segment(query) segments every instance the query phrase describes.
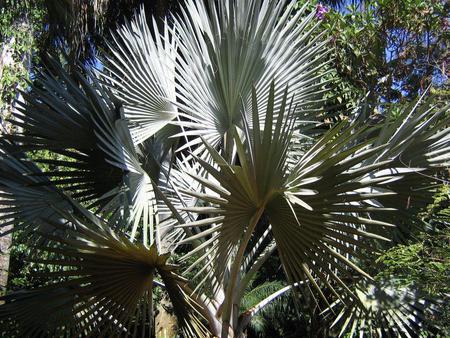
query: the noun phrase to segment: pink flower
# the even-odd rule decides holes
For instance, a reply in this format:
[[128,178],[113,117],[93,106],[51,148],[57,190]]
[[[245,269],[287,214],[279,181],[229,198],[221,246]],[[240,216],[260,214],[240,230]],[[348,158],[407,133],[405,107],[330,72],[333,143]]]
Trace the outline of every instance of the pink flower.
[[325,17],[325,15],[328,11],[329,13],[329,8],[326,7],[319,3],[316,7],[316,18],[320,19],[318,20],[323,20]]

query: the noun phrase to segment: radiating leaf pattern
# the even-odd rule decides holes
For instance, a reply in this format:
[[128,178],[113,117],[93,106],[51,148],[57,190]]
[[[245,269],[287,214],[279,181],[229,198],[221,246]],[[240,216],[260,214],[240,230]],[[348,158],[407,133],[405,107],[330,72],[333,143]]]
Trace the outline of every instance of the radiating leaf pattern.
[[[124,221],[131,229],[133,239],[137,236],[148,246],[154,243],[159,222],[157,203],[149,173],[143,169],[139,157],[123,114],[123,104],[106,88],[102,87],[93,74],[86,70],[86,76],[79,73],[71,75],[50,58],[52,75],[42,75],[33,91],[26,95],[26,100],[17,117],[18,121],[13,122],[23,127],[23,133],[11,136],[12,142],[20,142],[22,149],[49,150],[65,156],[65,160],[39,160],[39,162],[63,168],[35,174],[48,176],[51,180],[47,184],[56,184],[81,202],[89,202],[105,213],[124,213],[123,207],[130,209],[124,214],[129,217]],[[74,135],[74,130],[81,130],[80,139]],[[161,155],[159,160],[164,161],[166,156]]]
[[[305,7],[292,15],[294,3],[286,1],[269,1],[253,0],[240,3],[233,1],[196,1],[188,0],[181,16],[176,21],[176,31],[180,38],[179,47],[181,57],[177,58],[178,83],[177,90],[181,108],[191,122],[182,123],[187,127],[192,129],[193,134],[201,136],[215,148],[227,133],[232,133],[233,128],[242,126],[242,113],[248,113],[247,119],[251,119],[251,104],[252,86],[256,86],[258,101],[265,112],[271,82],[275,80],[279,86],[275,96],[276,108],[280,104],[285,86],[289,85],[288,97],[293,99],[298,108],[299,121],[317,120],[308,110],[314,101],[321,97],[323,84],[317,74],[329,60],[329,50],[325,47],[326,41],[321,34],[313,35],[317,26],[314,20],[314,13],[304,15]],[[232,140],[232,135],[228,135],[228,139]],[[263,113],[261,119],[265,118]]]
[[[186,0],[179,16],[149,26],[143,9],[113,33],[104,69],[94,72],[82,66],[67,71],[51,57],[17,111],[14,122],[23,132],[0,139],[0,220],[13,219],[33,247],[33,261],[51,267],[51,272],[39,274],[41,286],[35,290],[14,292],[1,298],[0,315],[2,336],[152,336],[153,284],[165,285],[185,337],[241,336],[257,309],[240,313],[247,287],[271,256],[278,254],[287,282],[278,292],[301,289],[312,291],[316,302],[340,313],[332,319],[341,326],[341,334],[382,330],[392,325],[392,334],[404,330],[406,337],[421,327],[416,320],[424,311],[409,301],[417,299],[408,292],[391,295],[389,289],[372,283],[372,278],[360,267],[361,261],[395,236],[395,227],[410,209],[425,205],[437,186],[435,172],[449,165],[450,133],[447,107],[418,100],[395,118],[374,123],[362,113],[331,125],[323,123],[329,83],[324,80],[331,58],[328,43],[308,5],[296,11],[295,0],[205,1]],[[28,158],[29,151],[49,151],[60,156],[57,160],[41,159],[37,162],[53,167],[43,171]],[[180,264],[190,263],[183,273],[191,279],[185,280],[168,258],[180,256]]]
[[[339,301],[333,304],[325,313],[327,319],[332,321],[331,328],[337,329],[338,337],[359,337],[363,336],[374,337],[379,337],[383,336],[392,337],[426,337],[430,336],[425,332],[427,318],[435,315],[438,310],[437,303],[425,298],[415,292],[413,286],[407,287],[401,287],[397,286],[393,283],[372,283],[362,282],[353,286],[358,301],[351,300],[349,306],[345,306]],[[427,327],[435,334],[439,333],[439,328],[435,327]]]
[[[210,247],[210,253],[216,255],[217,259],[206,261],[213,270],[223,271],[226,267],[226,262],[240,242],[252,217],[261,209],[268,220],[285,270],[292,283],[303,280],[309,281],[320,292],[318,281],[329,288],[338,297],[343,290],[353,294],[339,276],[356,272],[371,278],[353,262],[353,257],[360,257],[360,249],[374,250],[369,240],[389,240],[379,234],[395,225],[387,221],[377,220],[374,216],[380,214],[387,220],[395,209],[380,201],[396,194],[389,188],[417,169],[403,167],[397,162],[398,152],[390,156],[382,155],[396,150],[397,143],[376,144],[377,129],[343,121],[329,131],[308,150],[298,157],[296,166],[286,166],[286,159],[295,148],[289,147],[294,128],[293,117],[295,113],[286,108],[287,91],[278,112],[274,113],[274,90],[273,85],[267,107],[264,131],[259,129],[257,97],[253,94],[253,124],[251,130],[246,123],[244,134],[234,133],[240,165],[231,165],[208,144],[204,143],[218,167],[214,168],[201,159],[196,159],[216,182],[200,177],[195,178],[213,194],[190,193],[209,204],[202,210],[214,216],[192,223],[192,227],[212,225],[184,242],[203,237],[211,241],[217,240],[217,244]],[[277,116],[276,124],[271,124],[272,116]],[[378,156],[385,156],[377,161],[370,161]],[[202,208],[194,208],[193,211],[201,212]]]
[[[70,208],[70,204],[56,188],[49,185],[48,179],[44,177],[35,175],[41,173],[40,169],[32,163],[23,161],[24,155],[20,154],[11,155],[6,151],[14,149],[12,144],[4,140],[0,140],[0,213],[1,227],[6,227],[12,224],[15,226],[11,231],[23,230],[22,237],[30,241],[37,240],[36,231],[47,233],[53,228],[43,226],[40,222],[44,219],[50,219],[55,222],[61,218],[51,206],[67,209]],[[6,231],[1,235],[7,235]]]
[[61,216],[70,219],[70,226],[51,222],[47,225],[64,230],[62,235],[41,234],[50,241],[44,245],[37,245],[35,249],[48,254],[46,259],[34,259],[36,263],[52,265],[56,269],[52,272],[39,274],[43,281],[47,279],[51,282],[31,291],[13,293],[0,298],[7,303],[0,307],[0,319],[3,323],[2,330],[8,336],[29,336],[52,335],[64,333],[73,336],[96,335],[100,336],[135,335],[137,331],[143,337],[152,336],[152,291],[154,279],[159,274],[177,310],[179,324],[189,336],[204,335],[206,331],[197,317],[193,302],[181,288],[186,281],[175,273],[176,267],[167,263],[168,255],[158,255],[155,244],[148,249],[141,244],[134,244],[123,236],[115,234],[98,218],[95,224],[88,226],[66,212],[61,212]]
[[124,114],[129,124],[130,130],[134,143],[138,144],[144,141],[166,126],[168,122],[176,117],[177,110],[174,104],[175,100],[175,75],[176,39],[166,20],[164,30],[161,35],[155,20],[153,18],[153,34],[148,26],[143,8],[139,11],[134,20],[119,28],[113,37],[114,43],[110,43],[110,51],[111,55],[108,59],[107,71],[102,72],[103,76],[112,83],[117,95],[124,103]]

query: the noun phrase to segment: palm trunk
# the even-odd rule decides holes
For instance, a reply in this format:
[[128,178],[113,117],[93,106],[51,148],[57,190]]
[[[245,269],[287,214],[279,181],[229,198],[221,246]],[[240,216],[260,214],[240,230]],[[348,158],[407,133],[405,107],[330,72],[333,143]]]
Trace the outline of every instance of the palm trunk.
[[163,298],[161,302],[157,307],[158,313],[155,319],[155,332],[156,338],[173,338],[177,337],[177,321],[176,316],[167,312],[166,307],[170,306],[170,302],[167,298]]

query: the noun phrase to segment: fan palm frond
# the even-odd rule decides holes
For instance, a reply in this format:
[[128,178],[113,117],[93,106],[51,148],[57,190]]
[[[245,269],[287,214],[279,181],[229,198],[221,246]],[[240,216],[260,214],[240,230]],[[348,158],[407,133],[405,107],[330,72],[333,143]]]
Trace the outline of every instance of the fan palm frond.
[[114,44],[110,44],[111,55],[106,66],[106,71],[102,72],[103,76],[110,81],[118,96],[124,102],[124,115],[128,122],[133,139],[136,144],[141,143],[166,126],[168,122],[176,117],[177,110],[174,104],[176,100],[175,91],[175,76],[176,40],[166,21],[164,25],[164,32],[161,36],[155,20],[153,18],[153,35],[148,26],[143,7],[141,7],[140,12],[135,14],[135,19],[118,29],[114,37]]
[[[66,157],[61,160],[37,160],[40,162],[57,166],[58,170],[52,170],[39,174],[52,178],[49,183],[58,185],[81,202],[92,202],[92,207],[99,206],[102,213],[122,213],[125,206],[129,208],[125,222],[132,228],[132,239],[139,235],[145,244],[150,246],[157,236],[159,220],[157,204],[151,176],[159,176],[159,168],[153,168],[140,159],[124,117],[123,105],[109,90],[101,86],[93,74],[85,70],[86,76],[77,73],[71,76],[53,60],[49,60],[52,73],[48,75],[42,74],[37,83],[32,85],[32,92],[24,94],[25,102],[19,110],[13,123],[22,127],[23,132],[9,137],[17,144],[16,148],[23,150],[34,149],[49,150]],[[159,154],[159,160],[165,162],[168,150],[162,149],[163,154]],[[157,171],[152,174],[145,169]]]
[[[26,160],[24,154],[17,153],[12,156],[14,146],[5,140],[0,140],[0,212],[1,227],[6,227],[10,225],[14,225],[13,231],[23,230],[22,237],[27,238],[30,242],[36,240],[36,232],[42,232],[46,233],[52,229],[43,227],[42,228],[41,219],[49,219],[56,222],[60,219],[60,215],[53,209],[49,206],[54,206],[67,210],[71,208],[70,204],[64,198],[60,191],[50,184],[46,177],[36,176],[43,172],[31,162]],[[6,232],[2,232],[2,236],[9,234]]]
[[[5,304],[0,307],[0,319],[4,324],[9,322],[7,336],[52,335],[58,332],[73,332],[73,335],[86,334],[110,335],[121,334],[132,334],[143,331],[144,336],[151,336],[152,314],[152,291],[154,279],[158,273],[161,278],[172,301],[177,307],[176,313],[179,317],[179,324],[188,335],[205,335],[206,331],[201,323],[192,301],[182,288],[186,281],[175,273],[176,267],[167,263],[169,255],[158,255],[155,244],[148,249],[141,244],[134,244],[122,235],[114,233],[110,228],[94,215],[89,216],[95,224],[88,222],[84,224],[78,219],[64,211],[60,211],[61,216],[70,221],[70,225],[47,221],[42,223],[65,231],[61,235],[41,234],[50,241],[45,245],[36,245],[35,249],[47,253],[47,258],[33,260],[40,264],[49,264],[55,267],[55,271],[39,274],[45,286],[26,292],[18,292],[2,297]],[[56,299],[51,298],[50,303],[42,300],[57,295]],[[42,322],[42,316],[49,316]],[[84,211],[84,215],[89,215],[89,211]],[[45,283],[46,278],[50,280],[49,284]]]
[[[436,188],[433,171],[449,165],[450,131],[446,117],[449,107],[430,105],[419,100],[396,119],[373,125],[360,117],[317,128],[324,115],[325,69],[330,59],[327,43],[307,5],[295,13],[295,1],[280,0],[216,1],[187,1],[172,26],[165,20],[162,30],[148,27],[143,9],[115,33],[105,70],[96,73],[82,67],[69,73],[51,58],[46,73],[39,74],[16,113],[14,122],[23,132],[0,139],[0,219],[14,219],[21,227],[45,240],[30,242],[36,264],[52,265],[53,272],[40,274],[42,286],[35,290],[13,293],[1,298],[0,317],[2,334],[12,336],[37,335],[151,335],[152,287],[158,277],[167,290],[186,337],[205,336],[209,333],[202,325],[205,317],[214,336],[241,335],[252,316],[273,300],[292,289],[308,289],[323,299],[316,301],[342,311],[334,322],[344,321],[342,333],[362,327],[367,312],[379,317],[382,325],[395,325],[411,335],[416,326],[411,305],[400,304],[413,298],[392,296],[384,286],[366,287],[372,279],[359,265],[378,247],[377,241],[388,242],[399,218],[394,211],[407,211],[409,202],[422,207]],[[276,253],[287,278],[287,283],[257,304],[246,303],[245,292],[259,269]],[[41,159],[36,161],[54,166],[43,172],[25,156],[29,150],[48,150],[63,157],[57,160]],[[185,280],[167,259],[178,247],[182,262],[195,260],[184,272]],[[361,285],[348,282],[362,277]],[[248,305],[242,315],[238,306]],[[376,304],[369,301],[374,293]]]
[[95,111],[105,109],[112,118],[116,115],[116,106],[110,97],[102,98],[98,93],[98,88],[94,88],[79,74],[70,75],[54,60],[50,58],[46,61],[48,65],[48,73],[38,74],[37,80],[31,85],[31,92],[23,93],[24,103],[18,103],[18,108],[13,123],[21,127],[22,132],[9,136],[22,150],[47,150],[66,156],[58,160],[43,159],[41,162],[59,167],[59,170],[51,170],[46,173],[48,177],[53,178],[52,184],[65,184],[67,188],[76,192],[75,196],[81,200],[95,202],[101,196],[115,187],[122,181],[122,171],[107,163],[102,150],[98,147],[92,115]]
[[450,166],[450,130],[448,126],[448,118],[449,106],[434,103],[432,98],[425,99],[421,97],[410,104],[396,117],[388,117],[380,124],[380,128],[376,135],[375,145],[380,145],[384,143],[391,145],[375,156],[365,160],[365,164],[374,164],[389,158],[393,160],[396,168],[390,170],[402,175],[404,179],[391,182],[386,186],[396,195],[388,195],[377,199],[380,203],[396,208],[397,212],[391,215],[373,215],[378,219],[395,223],[399,228],[385,235],[396,240],[404,240],[412,228],[411,224],[414,220],[415,214],[432,202],[433,197],[442,181],[438,178],[439,168],[444,168]]
[[[235,133],[240,165],[231,165],[206,143],[208,150],[220,169],[216,169],[201,159],[197,159],[205,169],[219,183],[203,178],[195,177],[205,187],[216,194],[190,193],[211,205],[203,209],[215,217],[202,220],[201,225],[212,224],[211,228],[185,240],[186,242],[201,237],[216,239],[218,243],[209,250],[218,258],[210,262],[212,270],[224,271],[227,260],[237,247],[248,245],[242,237],[249,239],[263,213],[269,221],[285,269],[292,283],[306,279],[319,289],[316,277],[330,287],[329,276],[343,286],[342,281],[328,266],[348,274],[350,268],[368,276],[345,256],[359,254],[354,245],[370,247],[355,239],[355,235],[364,238],[383,238],[364,230],[365,225],[390,226],[393,225],[362,216],[369,212],[387,212],[393,209],[371,206],[365,201],[392,193],[386,190],[370,193],[363,192],[366,187],[381,188],[386,182],[401,178],[390,175],[382,175],[375,178],[366,178],[367,173],[389,166],[390,160],[373,165],[354,168],[384,147],[368,148],[373,139],[361,141],[368,132],[366,128],[350,128],[344,123],[331,130],[306,153],[302,157],[299,163],[288,173],[286,160],[294,124],[293,113],[287,106],[287,90],[278,112],[276,122],[273,126],[275,90],[273,84],[266,113],[265,129],[260,131],[258,119],[258,106],[255,92],[253,96],[253,134],[247,126],[244,133],[246,139],[241,139],[238,132]],[[201,208],[187,209],[201,213]],[[195,221],[191,226],[198,226]]]
[[[253,0],[240,3],[234,1],[226,2],[202,1],[196,2],[188,0],[181,16],[176,19],[176,31],[180,38],[179,45],[180,55],[177,59],[177,91],[181,109],[188,114],[183,115],[191,121],[183,123],[185,127],[192,128],[192,134],[204,137],[211,146],[216,147],[227,133],[232,134],[235,127],[243,128],[242,113],[248,111],[248,119],[251,119],[251,106],[252,86],[256,86],[259,104],[263,107],[261,111],[261,121],[265,118],[264,113],[271,82],[275,79],[280,89],[289,84],[288,99],[294,98],[294,105],[298,105],[299,123],[310,119],[317,120],[307,113],[313,101],[321,96],[323,84],[316,75],[328,61],[328,49],[324,47],[326,42],[322,34],[315,34],[314,12],[305,16],[305,7],[292,15],[295,3],[284,1],[267,1]],[[280,105],[283,95],[283,90],[277,90],[275,97],[276,106]],[[233,135],[227,135],[228,145],[232,143]]]
[[401,287],[395,286],[395,283],[372,283],[362,282],[355,285],[355,294],[358,298],[358,302],[353,301],[350,306],[344,306],[339,300],[330,308],[325,311],[328,317],[332,317],[333,322],[330,327],[339,329],[339,337],[346,336],[350,337],[375,336],[419,337],[428,337],[430,330],[436,334],[440,329],[436,327],[426,327],[427,318],[434,316],[438,308],[437,303],[429,300],[417,294],[412,287]]

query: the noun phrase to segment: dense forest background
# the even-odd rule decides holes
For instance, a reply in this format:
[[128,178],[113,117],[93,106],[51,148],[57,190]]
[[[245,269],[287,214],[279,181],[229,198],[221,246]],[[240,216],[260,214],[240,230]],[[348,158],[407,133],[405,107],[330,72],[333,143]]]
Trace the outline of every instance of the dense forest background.
[[[387,117],[385,113],[399,114],[420,95],[431,96],[437,101],[448,102],[450,97],[448,60],[449,34],[449,3],[442,0],[372,0],[347,2],[335,1],[310,1],[311,10],[316,10],[323,31],[331,38],[329,47],[334,49],[335,61],[324,76],[328,77],[333,88],[327,108],[338,119],[345,118],[359,101],[365,102],[367,110],[374,122]],[[102,54],[110,31],[132,16],[135,10],[143,3],[149,17],[154,16],[161,20],[170,12],[175,13],[181,9],[178,1],[106,0],[1,0],[0,5],[0,118],[2,133],[14,133],[7,121],[20,95],[17,90],[27,90],[28,83],[41,68],[49,53],[63,61],[68,70],[80,63],[90,67],[102,67]],[[441,304],[441,310],[436,317],[430,319],[445,329],[450,321],[448,298],[450,290],[450,203],[449,172],[435,172],[436,178],[443,183],[433,202],[425,209],[408,208],[408,216],[399,227],[397,242],[393,248],[378,255],[375,265],[366,266],[366,270],[379,279],[389,279],[397,285],[415,285],[421,293]],[[289,294],[252,320],[248,337],[294,337],[313,336],[321,324],[320,309],[310,300],[300,300],[300,307]],[[0,238],[1,270],[0,286],[3,290],[19,290],[34,284],[31,273],[35,267],[24,259],[28,249],[24,244],[8,251],[13,237],[8,235]],[[256,303],[281,284],[283,272],[276,257],[264,267],[255,279],[245,301],[249,304]],[[298,6],[304,5],[304,0],[299,0]]]

